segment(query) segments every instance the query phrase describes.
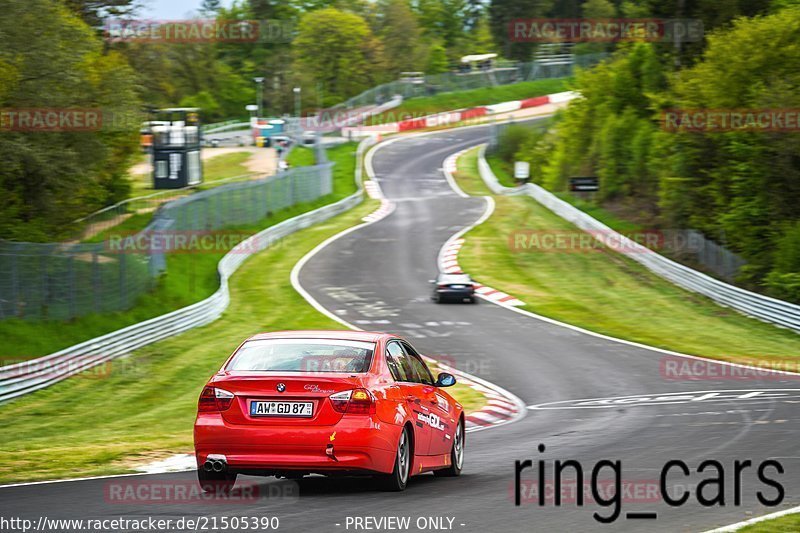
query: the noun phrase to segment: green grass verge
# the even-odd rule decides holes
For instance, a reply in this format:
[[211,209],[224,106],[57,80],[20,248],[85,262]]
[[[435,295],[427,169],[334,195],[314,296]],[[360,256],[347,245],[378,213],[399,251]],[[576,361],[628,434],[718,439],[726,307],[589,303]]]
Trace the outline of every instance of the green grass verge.
[[[490,219],[467,234],[459,259],[463,268],[481,282],[505,291],[526,302],[524,309],[601,333],[675,351],[731,361],[750,362],[757,360],[796,365],[800,359],[800,335],[744,316],[733,310],[719,306],[705,298],[681,289],[658,277],[623,255],[607,250],[534,251],[512,251],[510,244],[515,232],[529,230],[570,235],[580,231],[527,196],[496,196],[496,211]],[[477,148],[460,157],[456,177],[460,186],[469,194],[484,195],[491,194],[480,179],[477,169]]]
[[[615,230],[621,232],[635,232],[644,229],[641,224],[622,219],[593,202],[584,199],[578,198],[567,192],[562,192],[558,193],[554,193],[557,197],[567,202]],[[513,176],[513,165],[505,161],[495,154],[486,156],[486,160],[500,183],[506,187],[514,187],[520,184]]]
[[[206,187],[216,181],[243,175],[251,173],[245,164],[254,154],[248,151],[228,153],[211,157],[203,161],[203,174],[204,186]],[[156,191],[152,187],[152,177],[149,172],[148,174],[135,174],[130,177],[131,181],[131,197],[145,195]]]
[[498,180],[504,187],[515,187],[519,185],[519,182],[513,177],[513,165],[508,163],[496,155],[487,155],[486,159]]
[[740,533],[792,533],[800,531],[800,513],[796,513],[746,526],[738,531]]
[[[28,321],[16,319],[0,321],[0,337],[6,340],[0,347],[0,364],[7,364],[42,356],[132,324],[172,311],[201,300],[213,294],[219,286],[216,268],[225,250],[214,253],[190,254],[167,254],[167,272],[161,277],[152,291],[142,295],[131,309],[118,312],[86,315],[70,321]],[[333,202],[355,192],[356,188],[354,178],[356,143],[346,143],[328,151],[329,158],[336,163],[333,170],[334,189],[332,194],[312,202],[297,205],[278,212],[251,226],[233,226],[228,229],[245,233],[253,233],[292,217]],[[115,228],[114,231],[122,231],[126,222]]]
[[[344,214],[286,237],[277,245],[249,259],[231,279],[231,304],[221,319],[211,324],[144,348],[125,358],[116,360],[96,371],[91,371],[0,407],[0,448],[15,458],[13,464],[0,465],[0,483],[131,472],[134,465],[175,453],[191,453],[193,424],[199,392],[204,383],[242,339],[257,332],[292,329],[342,329],[340,325],[313,309],[292,287],[289,280],[291,269],[303,255],[329,237],[360,222],[361,218],[378,207],[378,201],[366,200],[363,204]],[[469,411],[480,408],[486,400],[472,389],[458,385],[448,390]],[[354,160],[350,166],[352,180]]]
[[[464,384],[458,382],[446,391],[463,405],[465,412],[473,412],[482,409],[487,403],[487,399],[483,394],[472,388]],[[431,363],[429,367],[434,376],[438,375],[440,371],[436,363]]]
[[309,166],[314,165],[315,161],[314,149],[304,146],[295,146],[290,152],[286,159],[290,167],[305,166]]
[[382,124],[394,122],[410,118],[416,118],[435,113],[477,106],[486,105],[529,98],[563,91],[567,89],[568,79],[545,79],[506,85],[454,92],[442,93],[433,96],[413,98],[405,101],[399,106],[369,119],[366,124]]
[[565,192],[553,193],[559,198],[588,214],[594,218],[618,232],[628,233],[632,232],[643,231],[649,228],[639,223],[624,219],[591,201],[575,197],[571,193]]
[[289,236],[277,245],[249,259],[231,279],[231,305],[222,318],[211,324],[141,349],[127,358],[114,361],[101,372],[89,372],[0,407],[0,448],[15,457],[14,464],[0,465],[0,482],[125,472],[150,457],[191,451],[193,423],[199,391],[204,383],[242,339],[257,332],[290,329],[342,329],[340,325],[315,310],[290,286],[289,274],[294,264],[309,250],[330,236],[351,226],[377,207],[377,202],[368,201],[347,213]]

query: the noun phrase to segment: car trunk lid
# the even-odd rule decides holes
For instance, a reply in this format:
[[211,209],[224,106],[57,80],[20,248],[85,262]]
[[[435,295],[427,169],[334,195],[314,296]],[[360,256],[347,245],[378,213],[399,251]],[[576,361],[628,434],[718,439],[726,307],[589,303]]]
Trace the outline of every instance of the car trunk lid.
[[[221,414],[228,423],[261,426],[294,424],[323,426],[336,424],[343,415],[334,409],[329,399],[330,394],[361,387],[362,379],[356,375],[345,375],[329,373],[304,373],[300,375],[289,375],[271,372],[229,371],[216,376],[211,385],[232,392],[235,396],[232,406]],[[294,403],[311,404],[311,415],[307,416],[305,406],[292,407]],[[289,412],[275,412],[286,408],[289,403]],[[271,402],[286,402],[279,405]],[[293,416],[292,408],[297,410]]]

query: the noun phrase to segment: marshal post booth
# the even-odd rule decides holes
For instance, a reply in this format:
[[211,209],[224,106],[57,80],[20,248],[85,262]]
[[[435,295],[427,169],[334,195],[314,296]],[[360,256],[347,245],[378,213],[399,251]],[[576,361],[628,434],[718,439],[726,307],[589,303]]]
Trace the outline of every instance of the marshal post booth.
[[201,156],[201,138],[199,108],[168,108],[155,111],[156,120],[151,121],[153,189],[177,189],[201,183],[203,179],[203,172]]

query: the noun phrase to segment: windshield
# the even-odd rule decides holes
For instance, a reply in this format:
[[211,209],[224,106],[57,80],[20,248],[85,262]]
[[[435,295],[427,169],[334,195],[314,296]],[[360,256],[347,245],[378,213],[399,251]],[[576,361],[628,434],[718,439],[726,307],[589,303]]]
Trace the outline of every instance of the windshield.
[[247,371],[312,372],[360,373],[368,372],[375,347],[374,343],[323,339],[319,340],[299,339],[266,339],[249,341],[242,345],[226,367],[226,370]]

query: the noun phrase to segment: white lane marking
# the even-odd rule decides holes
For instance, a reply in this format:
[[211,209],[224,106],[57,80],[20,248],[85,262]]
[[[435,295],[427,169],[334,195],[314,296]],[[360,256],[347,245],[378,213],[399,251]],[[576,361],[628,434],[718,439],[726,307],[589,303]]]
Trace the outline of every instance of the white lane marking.
[[88,477],[64,479],[27,482],[15,483],[3,485],[0,485],[0,489],[27,486],[72,482],[106,479],[152,475],[144,472],[140,472],[136,473],[120,474],[112,475],[92,476]]
[[[309,304],[324,315],[352,330],[362,331],[364,330],[342,319],[328,310],[312,297],[299,283],[299,273],[303,266],[315,255],[334,241],[348,234],[378,221],[373,219],[349,228],[325,240],[309,252],[295,264],[290,275],[290,279],[293,287]],[[455,375],[468,377],[470,382],[480,383],[484,386],[491,389],[519,407],[515,416],[496,425],[502,425],[516,421],[524,417],[526,413],[524,401],[502,388],[482,379],[445,365],[439,365]],[[0,489],[25,486],[93,480],[152,475],[146,471],[136,473],[122,474],[76,478],[17,483],[4,485],[0,485]],[[365,165],[368,175],[381,189],[374,177],[374,170],[372,166],[372,156],[376,150],[402,138],[398,137],[383,142],[375,146],[367,152],[365,159]],[[479,426],[467,420],[465,427],[468,432],[480,431],[496,426]],[[390,320],[373,320],[374,324],[390,324]],[[442,321],[441,325],[452,325],[452,322]],[[460,322],[461,326],[470,324],[465,322]]]
[[479,411],[474,413],[467,415],[469,418],[482,420],[491,424],[496,424],[503,420],[484,411]]
[[385,199],[379,184],[371,179],[364,182],[365,190],[370,198],[381,200]]
[[[520,398],[499,386],[475,376],[459,370],[437,361],[440,368],[453,374],[458,377],[464,377],[473,388],[488,390],[493,397],[501,397],[516,407],[515,412],[507,420],[500,420],[491,426],[472,426],[465,424],[469,432],[478,431],[518,421],[526,416],[527,412],[525,404]],[[340,238],[375,222],[371,221],[349,228],[336,235],[332,236],[309,252],[294,266],[291,275],[291,282],[296,291],[317,310],[348,328],[355,330],[363,331],[363,329],[352,324],[331,313],[303,288],[299,281],[299,272],[307,262],[328,245]],[[377,183],[372,162],[375,153],[380,149],[408,136],[389,139],[374,146],[367,152],[365,159],[365,167],[369,178]],[[494,200],[486,196],[488,207],[482,216],[473,226],[477,226],[488,218],[494,210]],[[409,332],[412,336],[425,339],[425,335],[417,334],[413,328]],[[452,325],[454,322],[442,321],[441,325]],[[462,232],[467,232],[471,228],[465,228]]]
[[[499,305],[519,314],[553,325],[565,328],[583,334],[609,341],[634,347],[654,352],[727,366],[757,371],[764,370],[757,367],[689,354],[674,351],[651,346],[637,342],[606,335],[547,317],[507,304],[507,302],[490,301],[495,304]],[[783,370],[771,370],[771,373],[792,376],[799,376],[800,372],[795,372]],[[479,127],[477,126],[465,126],[468,127]]]
[[194,470],[197,466],[197,461],[195,456],[191,454],[178,454],[159,461],[155,461],[136,468],[137,471],[149,474],[154,474],[178,472]]
[[[391,202],[384,198],[381,198],[381,206],[375,211],[363,217],[361,221],[368,222],[376,222],[390,215],[394,212],[396,208],[396,204],[393,202]],[[373,183],[371,180],[369,183]]]
[[443,168],[441,169],[451,189],[462,198],[469,198],[470,196],[461,189],[455,181],[452,174],[456,172],[457,168],[457,159],[468,149],[465,149],[450,155],[445,160]]
[[[726,389],[722,390],[688,391],[659,393],[601,398],[591,398],[567,400],[537,404],[528,406],[529,410],[591,409],[602,409],[630,407],[668,405],[748,401],[746,402],[765,401],[779,401],[783,399],[800,397],[800,389]],[[735,393],[726,397],[724,393]]]
[[786,516],[791,514],[800,513],[800,506],[796,507],[761,516],[737,523],[719,528],[707,531],[704,533],[728,533],[737,531],[745,527],[756,523]]
[[[452,236],[442,247],[437,260],[440,271],[446,273],[459,273],[463,272],[457,260],[458,254],[464,243],[462,236],[472,229],[485,222],[494,211],[495,206],[494,199],[490,196],[484,196],[488,205],[482,216],[475,223]],[[496,304],[506,306],[516,306],[525,305],[522,301],[501,291],[476,283],[476,296]],[[453,190],[462,197],[470,197],[461,190],[451,174],[456,170],[458,156],[473,148],[468,148],[450,155],[446,158],[443,172],[448,183]]]

